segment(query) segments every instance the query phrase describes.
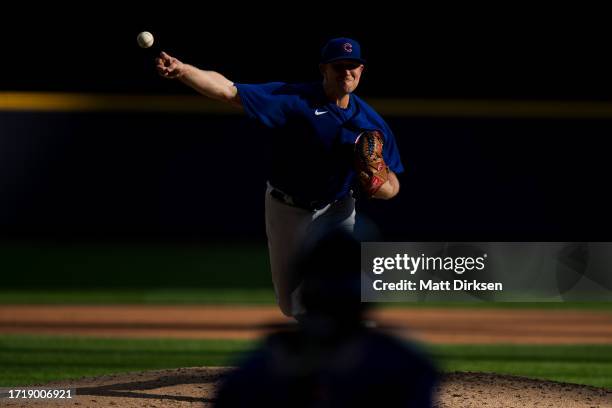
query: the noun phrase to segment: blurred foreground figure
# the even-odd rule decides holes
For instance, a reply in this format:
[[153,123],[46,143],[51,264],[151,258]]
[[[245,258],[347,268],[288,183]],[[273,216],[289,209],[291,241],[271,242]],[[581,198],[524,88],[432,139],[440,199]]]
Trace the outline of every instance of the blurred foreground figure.
[[301,297],[307,313],[299,317],[299,323],[295,328],[277,332],[267,337],[260,346],[246,357],[235,371],[229,374],[220,387],[216,407],[362,407],[431,407],[433,389],[437,380],[437,373],[427,357],[402,339],[365,327],[362,321],[367,304],[360,301],[360,243],[346,231],[336,230],[327,233],[313,245],[306,248],[297,266],[305,274]]

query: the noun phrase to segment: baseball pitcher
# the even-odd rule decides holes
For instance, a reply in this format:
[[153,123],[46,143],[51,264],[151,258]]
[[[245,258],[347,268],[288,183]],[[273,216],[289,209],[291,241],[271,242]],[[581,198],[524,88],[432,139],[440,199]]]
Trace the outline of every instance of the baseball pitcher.
[[156,60],[156,69],[162,77],[179,80],[205,96],[241,107],[248,116],[271,129],[272,158],[265,197],[266,228],[272,277],[279,307],[284,314],[298,318],[303,311],[299,298],[299,289],[301,281],[292,264],[305,239],[318,228],[341,226],[352,232],[355,222],[355,197],[389,199],[398,194],[399,184],[396,174],[402,172],[403,168],[394,136],[388,125],[369,105],[353,93],[358,85],[366,63],[362,57],[359,42],[348,38],[330,39],[322,49],[319,67],[323,78],[321,82],[292,84],[277,82],[258,84],[241,84],[233,82],[217,72],[203,70],[187,64],[163,52]]

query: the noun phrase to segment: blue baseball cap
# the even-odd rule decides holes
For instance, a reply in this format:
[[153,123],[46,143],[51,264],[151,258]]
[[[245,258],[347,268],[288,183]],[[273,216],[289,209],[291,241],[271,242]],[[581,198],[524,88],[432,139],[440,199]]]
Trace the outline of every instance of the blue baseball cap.
[[365,60],[361,58],[361,48],[359,43],[353,39],[341,37],[342,38],[335,38],[328,41],[322,49],[320,63],[328,63],[339,60],[355,60],[365,65]]

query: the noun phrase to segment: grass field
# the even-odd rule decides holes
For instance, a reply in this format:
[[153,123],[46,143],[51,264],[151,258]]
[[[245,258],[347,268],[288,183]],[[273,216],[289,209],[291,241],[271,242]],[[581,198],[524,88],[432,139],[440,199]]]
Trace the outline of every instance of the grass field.
[[174,287],[189,288],[211,288],[270,289],[270,281],[267,249],[265,244],[235,244],[231,245],[215,244],[190,245],[152,244],[70,244],[35,243],[29,244],[0,244],[0,267],[3,272],[3,289],[56,289],[61,290],[86,288],[97,289],[150,289]]
[[439,346],[431,346],[432,353],[444,371],[469,371],[501,373],[580,384],[585,384],[603,387],[612,388],[612,345],[574,345],[570,346],[544,345],[443,345]]
[[[50,381],[133,371],[200,366],[231,366],[241,354],[256,344],[248,341],[207,340],[136,340],[25,336],[6,336],[0,336],[0,386],[27,385]],[[471,346],[442,345],[427,347],[443,371],[474,371],[504,373],[537,378],[612,388],[612,346],[492,346]]]
[[[276,304],[273,290],[269,287],[248,289],[230,288],[195,289],[185,288],[161,289],[120,289],[116,288],[92,289],[0,289],[0,304],[82,304],[97,305],[120,304],[140,304],[177,305],[182,304],[201,305],[210,304],[216,305],[229,304],[256,305],[272,305]],[[453,302],[435,302],[429,301],[420,303],[412,302],[401,303],[395,302],[377,304],[376,307],[395,307],[418,308],[430,307],[471,308],[515,309],[576,310],[593,310],[612,311],[612,302]]]
[[252,305],[256,304],[269,305],[275,304],[274,292],[271,288],[261,289],[241,289],[235,288],[219,289],[193,289],[185,288],[163,289],[114,289],[40,289],[36,290],[20,289],[0,290],[0,304],[90,304],[94,305],[117,304],[237,304]]
[[[37,243],[27,244],[0,244],[0,268],[3,272],[2,287],[0,291],[0,304],[111,304],[115,303],[130,304],[275,304],[269,268],[266,244],[198,244],[184,245],[158,244],[67,244]],[[451,303],[430,302],[418,303],[389,303],[382,306],[398,307],[458,307],[576,309],[599,309],[612,310],[612,300],[608,302],[564,303],[560,302],[532,303],[501,303],[497,302]]]

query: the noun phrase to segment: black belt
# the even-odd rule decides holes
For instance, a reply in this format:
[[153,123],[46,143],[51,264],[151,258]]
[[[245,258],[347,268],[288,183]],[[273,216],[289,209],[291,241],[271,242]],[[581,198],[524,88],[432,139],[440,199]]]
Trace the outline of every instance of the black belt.
[[278,189],[272,188],[269,194],[274,198],[288,205],[304,209],[310,211],[315,211],[319,210],[336,201],[326,201],[322,200],[316,201],[310,201],[291,196],[285,193]]

